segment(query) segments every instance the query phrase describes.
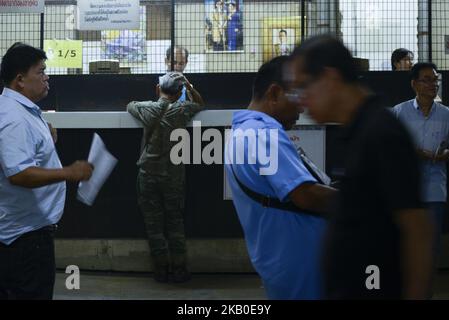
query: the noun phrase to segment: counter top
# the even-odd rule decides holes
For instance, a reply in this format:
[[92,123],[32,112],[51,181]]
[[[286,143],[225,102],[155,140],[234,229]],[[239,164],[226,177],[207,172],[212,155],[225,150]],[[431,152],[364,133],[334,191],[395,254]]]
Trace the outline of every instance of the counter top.
[[[82,129],[97,128],[142,128],[142,123],[126,112],[48,112],[43,112],[44,118],[56,128],[67,129],[74,129],[78,128]],[[189,122],[187,126],[192,126],[192,121],[201,121],[201,127],[211,127],[230,126],[231,124],[233,114],[237,109],[233,110],[206,110],[199,113]],[[317,125],[311,118],[306,115],[302,114],[296,125]]]

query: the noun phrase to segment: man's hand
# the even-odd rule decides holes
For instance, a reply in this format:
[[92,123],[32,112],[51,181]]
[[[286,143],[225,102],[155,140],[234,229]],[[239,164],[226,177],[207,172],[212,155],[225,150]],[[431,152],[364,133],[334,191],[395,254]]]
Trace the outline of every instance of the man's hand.
[[54,128],[53,128],[51,124],[47,122],[48,126],[50,130],[51,135],[54,143],[56,144],[57,140],[57,130]]
[[184,84],[187,90],[192,90],[193,88],[193,87],[186,77],[184,75]]
[[187,91],[187,95],[189,96],[189,100],[203,106],[205,105],[204,101],[199,93],[196,89],[194,89],[190,82],[189,82],[185,76],[184,77],[185,81],[184,84]]
[[304,183],[294,189],[289,195],[291,201],[299,208],[306,211],[309,211],[323,215],[323,217],[327,217],[331,215],[335,209],[338,190],[328,186],[315,183]]
[[90,179],[91,176],[94,169],[94,168],[91,164],[86,161],[75,161],[74,163],[69,166],[65,167],[64,170],[65,170],[67,175],[66,178],[67,181],[74,182],[84,181]]
[[426,150],[422,149],[424,150],[418,150],[418,154],[421,159],[424,160],[434,160],[434,153],[430,151]]
[[449,160],[449,149],[444,149],[443,151],[439,153],[433,158],[433,162],[441,162],[441,161],[445,162]]

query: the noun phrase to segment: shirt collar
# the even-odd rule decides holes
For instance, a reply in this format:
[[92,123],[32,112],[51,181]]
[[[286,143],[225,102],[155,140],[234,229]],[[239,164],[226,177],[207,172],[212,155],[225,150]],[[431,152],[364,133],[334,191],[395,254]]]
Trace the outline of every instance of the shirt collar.
[[233,117],[233,125],[238,125],[236,124],[241,123],[248,120],[260,120],[266,123],[266,124],[270,124],[280,129],[283,128],[281,123],[279,122],[274,118],[263,112],[258,111],[254,110],[250,110],[246,109],[247,110],[241,110],[234,112]]
[[174,105],[174,104],[179,102],[179,100],[171,102],[170,100],[164,97],[160,97],[157,102],[161,107],[166,106]]
[[18,102],[22,105],[28,108],[38,112],[40,114],[42,113],[41,109],[34,103],[26,97],[20,93],[12,89],[5,87],[4,88],[2,94],[4,96],[12,99]]
[[[413,100],[413,105],[416,110],[420,110],[420,108],[416,98]],[[431,112],[433,110],[435,103],[434,101],[431,108]]]

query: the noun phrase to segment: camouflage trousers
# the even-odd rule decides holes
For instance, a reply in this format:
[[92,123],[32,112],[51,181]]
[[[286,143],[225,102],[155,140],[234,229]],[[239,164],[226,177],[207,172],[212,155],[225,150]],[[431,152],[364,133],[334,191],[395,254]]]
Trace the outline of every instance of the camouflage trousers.
[[155,267],[162,267],[170,265],[171,260],[171,267],[185,267],[186,263],[186,243],[184,229],[183,213],[184,205],[184,177],[164,177],[146,174],[140,171],[137,178],[137,190],[138,202],[143,216],[150,247],[151,255]]

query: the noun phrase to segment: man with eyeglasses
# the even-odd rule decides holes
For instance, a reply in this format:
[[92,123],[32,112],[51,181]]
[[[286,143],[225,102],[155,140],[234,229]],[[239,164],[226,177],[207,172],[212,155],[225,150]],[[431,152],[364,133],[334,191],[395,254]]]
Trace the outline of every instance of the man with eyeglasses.
[[436,65],[432,63],[419,63],[414,65],[411,71],[411,85],[416,94],[416,98],[402,103],[394,107],[393,110],[398,119],[402,121],[407,127],[412,135],[421,160],[422,188],[422,198],[431,213],[433,221],[435,225],[435,231],[433,249],[435,268],[436,268],[444,217],[446,210],[447,186],[446,188],[447,174],[446,163],[449,159],[449,151],[448,147],[449,133],[449,109],[445,106],[435,101],[440,83],[440,80]]
[[421,208],[419,197],[420,184],[419,177],[419,163],[413,144],[404,126],[389,112],[380,106],[379,100],[360,83],[357,66],[350,52],[339,39],[328,36],[319,36],[306,39],[293,53],[296,87],[303,90],[299,105],[307,109],[310,116],[320,124],[341,123],[343,148],[339,151],[343,154],[344,161],[339,192],[339,201],[336,212],[329,220],[323,254],[324,287],[327,299],[425,299],[429,284],[431,264],[431,225],[427,211]]

